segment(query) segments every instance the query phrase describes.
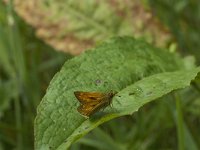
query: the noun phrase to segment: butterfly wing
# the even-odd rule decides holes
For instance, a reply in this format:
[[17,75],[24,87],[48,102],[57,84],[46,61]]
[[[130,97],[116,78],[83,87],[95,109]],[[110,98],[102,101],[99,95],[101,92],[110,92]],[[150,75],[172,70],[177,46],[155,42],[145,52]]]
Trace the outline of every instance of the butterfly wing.
[[74,94],[81,104],[84,104],[96,101],[97,102],[101,101],[105,95],[104,93],[92,92],[85,92],[78,91],[74,92]]
[[96,102],[94,101],[95,102],[90,102],[86,104],[82,104],[77,108],[78,112],[79,112],[83,115],[85,116],[89,116],[93,114],[102,108],[109,104],[107,101]]
[[79,101],[81,104],[77,109],[81,114],[85,116],[89,116],[97,111],[103,107],[107,105],[108,101],[108,99],[107,101],[108,97],[107,94],[95,92],[83,92],[78,91],[74,92],[74,93],[76,97]]

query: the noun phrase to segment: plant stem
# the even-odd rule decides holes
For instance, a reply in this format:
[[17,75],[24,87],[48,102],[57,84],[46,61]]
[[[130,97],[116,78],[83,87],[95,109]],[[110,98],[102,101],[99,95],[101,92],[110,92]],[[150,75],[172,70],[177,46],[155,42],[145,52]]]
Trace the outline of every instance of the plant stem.
[[23,137],[21,132],[22,128],[20,127],[22,127],[21,120],[21,111],[20,102],[19,98],[16,98],[14,102],[15,102],[15,114],[16,122],[17,134],[18,132],[17,137],[17,143],[18,147],[17,145],[18,148],[17,149],[21,150],[23,146],[22,147],[23,143]]
[[[13,57],[12,58],[15,68],[15,74],[13,78],[16,80],[16,84],[18,85],[19,94],[21,91],[21,77],[23,76],[21,73],[21,71],[19,65],[20,64],[22,60],[20,56],[19,58],[19,50],[21,50],[18,46],[19,43],[18,42],[17,44],[18,40],[16,37],[16,30],[15,19],[13,15],[13,9],[12,0],[9,0],[9,2],[7,6],[8,29],[9,37],[10,51]],[[15,97],[14,100],[15,113],[15,117],[17,132],[17,150],[22,150],[23,148],[23,140],[22,127],[22,123],[21,110],[20,101],[19,97]]]
[[178,140],[178,150],[184,150],[184,137],[183,122],[183,117],[181,105],[180,95],[179,97],[178,93],[174,93],[174,97],[176,102],[176,116],[177,114],[176,123],[177,128]]

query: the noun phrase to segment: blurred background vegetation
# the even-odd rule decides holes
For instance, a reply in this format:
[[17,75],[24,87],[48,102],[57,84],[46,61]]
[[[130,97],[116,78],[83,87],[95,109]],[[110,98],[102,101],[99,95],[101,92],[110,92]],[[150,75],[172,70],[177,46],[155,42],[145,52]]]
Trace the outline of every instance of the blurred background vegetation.
[[[189,56],[186,60],[188,67],[194,66],[195,59],[197,66],[200,62],[200,4],[199,0],[141,0],[123,0],[87,0],[83,1],[69,0],[31,0],[27,1],[21,0],[5,0],[0,2],[0,150],[15,149],[23,150],[34,149],[34,137],[33,124],[36,113],[37,106],[42,98],[49,83],[53,76],[61,67],[65,61],[79,54],[85,50],[112,36],[125,35],[129,35],[146,41],[158,47],[167,48],[172,52],[176,51],[183,56]],[[181,144],[188,150],[196,149],[200,149],[200,97],[198,89],[192,87],[179,92],[178,96],[175,94],[169,95],[144,107],[132,116],[123,117],[108,122],[92,131],[92,132],[74,144],[71,149],[100,149],[104,150],[119,149],[182,149]],[[181,99],[181,113],[183,117],[182,124],[184,130],[182,136],[183,141],[178,141],[177,126],[177,113],[176,108],[178,106],[173,99]]]

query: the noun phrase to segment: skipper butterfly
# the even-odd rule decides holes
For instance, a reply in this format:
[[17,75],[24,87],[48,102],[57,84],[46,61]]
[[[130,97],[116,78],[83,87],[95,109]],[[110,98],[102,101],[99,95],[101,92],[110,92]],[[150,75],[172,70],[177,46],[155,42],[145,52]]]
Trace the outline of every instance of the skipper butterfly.
[[101,109],[106,107],[107,106],[111,104],[112,99],[116,93],[117,92],[110,91],[112,92],[107,93],[91,92],[87,92],[75,91],[74,94],[76,98],[77,98],[80,103],[80,106],[77,108],[78,112],[85,116],[89,117],[90,116]]

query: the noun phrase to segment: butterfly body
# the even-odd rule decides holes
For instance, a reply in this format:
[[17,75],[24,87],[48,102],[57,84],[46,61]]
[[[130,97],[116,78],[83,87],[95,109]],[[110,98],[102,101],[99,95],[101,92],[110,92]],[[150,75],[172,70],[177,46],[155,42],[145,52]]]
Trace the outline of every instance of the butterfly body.
[[106,106],[110,105],[111,102],[113,97],[116,93],[114,92],[105,93],[93,92],[85,92],[78,91],[74,92],[74,94],[79,101],[80,102],[80,106],[77,108],[78,112],[85,116],[89,117],[90,116],[101,109],[106,107]]

